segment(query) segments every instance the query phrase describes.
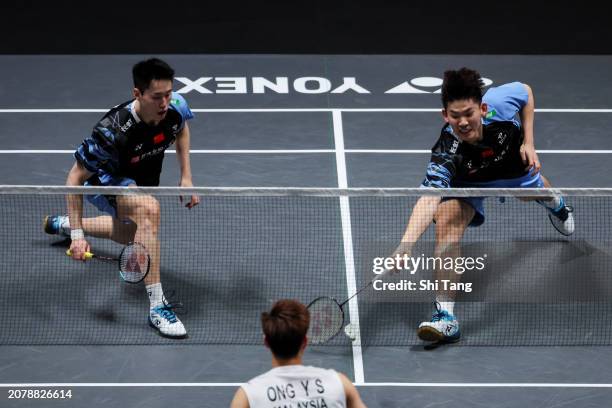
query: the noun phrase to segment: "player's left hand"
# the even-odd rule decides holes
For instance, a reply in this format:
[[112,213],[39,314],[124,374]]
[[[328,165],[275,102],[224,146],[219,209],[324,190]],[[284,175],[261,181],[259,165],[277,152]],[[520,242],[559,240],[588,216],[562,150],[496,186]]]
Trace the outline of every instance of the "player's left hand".
[[541,165],[537,153],[536,153],[534,145],[530,144],[522,144],[520,148],[520,152],[521,158],[523,162],[526,166],[525,170],[530,170],[531,168],[530,174],[533,175],[537,174],[541,170]]
[[[189,202],[184,206],[190,209],[194,207],[199,204],[200,200],[199,196],[197,195],[192,195]],[[193,187],[193,184],[191,179],[184,179],[182,178],[179,183],[179,187]],[[183,197],[179,195],[180,202],[183,203]]]

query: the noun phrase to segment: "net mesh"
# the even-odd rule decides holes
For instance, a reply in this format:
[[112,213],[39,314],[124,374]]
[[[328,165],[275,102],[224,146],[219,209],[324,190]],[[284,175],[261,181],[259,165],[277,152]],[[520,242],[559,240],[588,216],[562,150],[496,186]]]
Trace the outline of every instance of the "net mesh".
[[[130,194],[152,194],[160,204],[159,246],[161,278],[165,292],[183,303],[189,313],[180,316],[190,335],[180,344],[262,344],[259,316],[278,298],[294,298],[306,304],[323,295],[343,301],[373,278],[375,258],[389,256],[399,243],[416,200],[423,194],[447,194],[451,196],[491,196],[484,201],[487,222],[477,228],[467,228],[459,247],[461,258],[483,258],[484,268],[467,270],[460,277],[464,287],[457,291],[455,311],[461,326],[463,345],[612,345],[612,326],[607,323],[612,312],[611,241],[612,207],[610,190],[558,190],[575,209],[576,231],[570,238],[560,235],[551,225],[545,208],[533,202],[523,202],[511,196],[529,193],[509,190],[456,190],[430,192],[422,189],[328,189],[141,189]],[[25,344],[177,344],[156,335],[146,324],[149,306],[143,284],[127,285],[118,278],[116,267],[100,262],[77,262],[64,255],[68,242],[60,236],[46,235],[40,225],[45,215],[66,213],[65,193],[93,193],[96,189],[2,187],[0,193],[2,274],[0,304],[3,311],[0,345]],[[416,285],[437,280],[434,267],[387,276],[383,281],[396,284],[394,290],[368,288],[344,306],[346,321],[357,327],[361,346],[422,344],[415,334],[419,323],[432,316],[435,289],[397,289],[411,281]],[[412,256],[425,262],[435,255],[435,227],[430,227],[413,249]],[[116,257],[123,246],[106,239],[88,237],[93,252]],[[201,195],[202,203],[191,211],[184,208],[177,197],[193,193]],[[89,204],[84,205],[85,218],[104,215]],[[341,334],[327,344],[351,344],[349,339]],[[97,189],[106,194],[126,194],[124,189]],[[102,225],[109,217],[95,219]]]

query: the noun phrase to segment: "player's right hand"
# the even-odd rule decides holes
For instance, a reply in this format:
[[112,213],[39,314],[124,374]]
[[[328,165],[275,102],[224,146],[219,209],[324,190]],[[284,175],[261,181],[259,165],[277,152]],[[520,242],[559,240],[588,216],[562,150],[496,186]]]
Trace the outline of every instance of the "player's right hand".
[[80,260],[85,261],[85,253],[90,251],[90,246],[88,242],[84,239],[78,239],[72,241],[70,247],[71,257],[76,260]]

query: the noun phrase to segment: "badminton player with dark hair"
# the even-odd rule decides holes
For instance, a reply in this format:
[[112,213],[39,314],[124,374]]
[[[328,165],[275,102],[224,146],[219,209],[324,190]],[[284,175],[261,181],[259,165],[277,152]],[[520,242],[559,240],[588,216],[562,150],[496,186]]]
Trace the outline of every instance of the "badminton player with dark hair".
[[[194,118],[184,98],[173,91],[174,70],[164,61],[152,57],[133,66],[133,99],[113,108],[95,125],[91,136],[85,139],[75,152],[75,162],[69,172],[66,184],[70,186],[117,186],[121,187],[158,186],[165,150],[175,143],[181,172],[179,186],[193,187],[189,156],[190,144],[190,133],[187,120]],[[110,215],[83,219],[83,197],[79,195],[67,195],[68,216],[47,216],[44,223],[45,232],[71,237],[70,253],[74,259],[83,260],[91,248],[85,236],[105,238],[124,244],[137,241],[145,246],[150,256],[150,271],[144,280],[150,303],[148,322],[162,335],[175,338],[185,337],[187,333],[182,323],[175,314],[173,306],[165,299],[161,284],[160,271],[160,248],[158,234],[160,223],[160,204],[153,196],[141,195],[88,195],[87,200],[101,211]],[[191,208],[199,203],[198,196],[192,196],[186,207]]]
[[332,408],[360,408],[365,407],[356,388],[345,375],[334,370],[302,365],[302,358],[308,342],[307,337],[310,320],[309,310],[302,304],[293,300],[278,300],[268,312],[263,312],[261,319],[265,345],[269,348],[272,354],[272,369],[265,373],[252,379],[238,389],[231,403],[231,408],[269,408],[283,406],[327,407]]
[[[541,167],[534,145],[534,99],[532,88],[518,81],[490,88],[483,96],[483,82],[479,73],[469,68],[445,71],[442,89],[442,113],[445,123],[433,148],[422,186],[440,188],[537,188],[550,187],[550,182],[540,173]],[[483,197],[449,198],[422,196],[415,204],[403,237],[394,255],[410,255],[412,247],[434,220],[436,232],[435,257],[460,257],[459,242],[468,226],[477,227],[485,221]],[[460,337],[459,324],[454,314],[455,292],[437,291],[435,309],[431,321],[421,323],[418,329],[418,336],[424,341],[457,341]],[[571,235],[574,230],[573,208],[565,204],[563,197],[555,195],[550,198],[535,200],[546,209],[553,227],[563,235]],[[447,279],[453,282],[459,282],[461,275],[441,269],[435,271],[437,279]]]

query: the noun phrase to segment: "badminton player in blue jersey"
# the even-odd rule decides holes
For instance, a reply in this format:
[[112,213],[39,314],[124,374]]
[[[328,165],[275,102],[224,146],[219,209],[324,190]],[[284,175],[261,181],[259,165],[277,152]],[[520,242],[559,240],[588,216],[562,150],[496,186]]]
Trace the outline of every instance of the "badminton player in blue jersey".
[[[193,187],[189,156],[190,144],[190,133],[187,121],[193,117],[188,105],[182,96],[172,91],[174,71],[168,64],[161,60],[153,58],[137,63],[133,68],[133,99],[113,108],[95,125],[91,136],[84,140],[74,154],[75,162],[69,172],[66,185],[71,186],[158,186],[165,150],[175,143],[181,173],[179,185],[185,187]],[[186,329],[164,296],[160,279],[160,270],[158,230],[160,223],[160,204],[153,196],[133,195],[94,195],[86,197],[96,208],[110,215],[91,218],[82,218],[83,200],[81,195],[68,195],[67,200],[68,216],[47,216],[44,222],[46,233],[69,236],[71,240],[70,250],[74,259],[84,259],[84,253],[91,250],[85,236],[107,238],[123,244],[134,241],[144,243],[151,257],[150,272],[145,279],[146,291],[150,299],[149,324],[166,337],[180,338],[186,336]],[[199,203],[198,196],[192,196],[186,206],[191,208]]]
[[[534,145],[533,123],[534,119],[534,98],[531,88],[526,84],[515,82],[491,88],[482,95],[483,82],[478,72],[465,68],[445,72],[442,88],[443,117],[446,122],[437,141],[434,146],[423,183],[423,187],[447,188],[451,187],[496,188],[533,188],[550,187],[550,183],[541,173],[541,167]],[[410,255],[412,246],[435,220],[436,236],[435,255],[443,258],[460,256],[459,243],[467,227],[481,225],[485,219],[483,198],[447,198],[423,196],[415,204],[401,243],[394,255]],[[439,291],[436,295],[435,310],[431,321],[420,323],[417,336],[426,341],[457,341],[460,337],[459,324],[454,314],[454,292]],[[567,205],[562,196],[554,196],[549,199],[535,200],[546,209],[552,225],[563,235],[571,235],[574,230],[573,208]],[[460,281],[460,274],[444,271],[436,271],[437,276],[456,282]]]

